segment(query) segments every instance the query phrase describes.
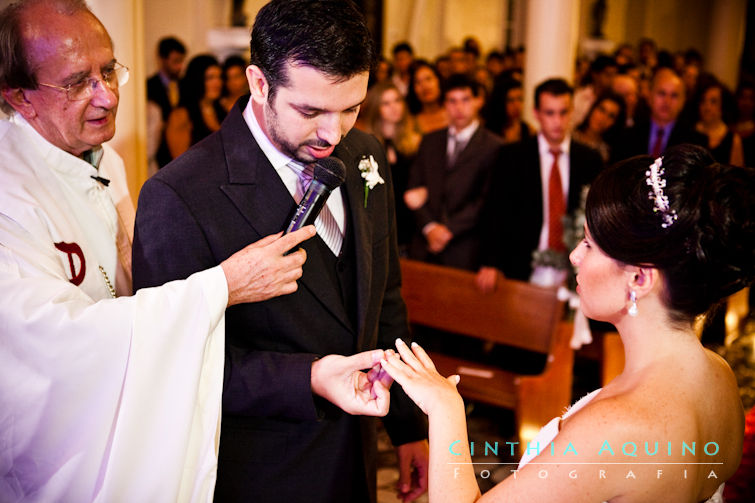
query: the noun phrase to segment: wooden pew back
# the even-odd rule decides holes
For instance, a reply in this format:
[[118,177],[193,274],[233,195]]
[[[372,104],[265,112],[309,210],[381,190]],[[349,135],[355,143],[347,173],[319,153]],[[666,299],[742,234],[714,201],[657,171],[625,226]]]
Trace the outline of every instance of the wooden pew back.
[[402,259],[402,293],[408,309],[410,322],[541,353],[550,353],[553,330],[563,314],[563,303],[558,300],[555,289],[546,289],[524,282],[499,278],[496,290],[490,294],[480,293],[475,284],[475,274],[468,271]]
[[524,445],[532,439],[539,429],[552,418],[561,415],[571,402],[573,352],[569,345],[572,325],[560,322],[565,304],[557,299],[557,290],[542,288],[523,282],[499,278],[495,293],[483,294],[475,287],[475,273],[456,269],[403,259],[401,265],[403,279],[402,294],[407,305],[409,322],[545,354],[547,358],[545,369],[535,369],[534,375],[521,375],[496,366],[467,361],[450,354],[429,353],[441,375],[460,374],[461,378],[458,389],[465,398],[514,410],[519,441]]

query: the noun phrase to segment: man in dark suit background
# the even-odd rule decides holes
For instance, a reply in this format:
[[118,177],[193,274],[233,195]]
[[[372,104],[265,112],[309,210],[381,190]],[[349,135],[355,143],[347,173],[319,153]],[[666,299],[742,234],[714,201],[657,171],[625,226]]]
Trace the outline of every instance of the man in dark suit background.
[[448,128],[428,134],[422,139],[416,159],[411,169],[405,201],[415,216],[417,229],[409,246],[409,257],[416,259],[475,271],[479,267],[480,229],[479,222],[481,209],[490,184],[490,175],[501,165],[502,140],[479,124],[479,111],[482,105],[480,84],[463,74],[455,74],[444,83],[444,104],[451,124]]
[[178,82],[182,72],[187,51],[183,43],[175,37],[165,37],[158,42],[158,58],[159,70],[147,80],[147,99],[157,104],[161,109],[163,121],[166,121],[172,109],[178,104],[179,98]]
[[[333,154],[346,165],[346,179],[342,188],[334,190],[315,224],[319,234],[302,245],[308,255],[297,292],[273,301],[235,306],[226,313],[226,364],[216,501],[358,502],[375,500],[376,425],[371,418],[352,416],[332,404],[340,401],[322,382],[339,356],[392,345],[396,338],[408,338],[405,304],[401,298],[393,194],[387,160],[376,138],[352,129],[365,94],[370,67],[375,58],[370,35],[354,4],[340,0],[274,0],[260,10],[252,30],[251,65],[246,70],[252,96],[239,100],[218,132],[196,145],[148,181],[140,194],[133,255],[135,287],[146,287],[183,277],[220,261],[248,243],[286,228],[313,162]],[[391,409],[383,423],[397,449],[400,468],[399,493],[410,502],[427,489],[427,450],[425,418],[396,385],[391,389]],[[376,168],[368,185],[362,174]]]
[[602,167],[602,160],[596,151],[570,138],[569,129],[573,90],[564,79],[550,79],[539,84],[535,90],[535,115],[541,130],[535,138],[507,146],[504,153],[505,167],[495,172],[483,214],[483,265],[477,275],[478,286],[486,292],[494,289],[498,270],[508,278],[529,281],[532,271],[532,251],[551,249],[564,252],[562,216],[578,207],[583,187],[592,181]]
[[163,37],[158,44],[158,58],[159,70],[154,75],[147,79],[146,85],[147,89],[147,101],[153,103],[159,107],[163,127],[159,128],[152,126],[148,127],[148,131],[160,131],[160,137],[155,158],[160,168],[172,160],[169,151],[165,142],[163,129],[172,110],[179,104],[179,79],[182,73],[187,51],[183,43],[175,37]]
[[683,81],[672,69],[661,67],[655,73],[651,82],[650,99],[650,116],[643,119],[637,119],[633,127],[629,128],[612,149],[612,161],[619,161],[636,155],[647,154],[657,158],[669,147],[683,143],[692,143],[707,147],[707,137],[694,130],[694,124],[688,124],[680,121],[680,114],[684,106],[686,93]]

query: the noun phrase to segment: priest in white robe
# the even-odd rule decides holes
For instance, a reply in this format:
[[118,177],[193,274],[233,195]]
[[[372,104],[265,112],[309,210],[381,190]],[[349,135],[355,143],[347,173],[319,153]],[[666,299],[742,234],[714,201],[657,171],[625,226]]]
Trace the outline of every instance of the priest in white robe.
[[[0,121],[0,433],[0,501],[142,502],[211,501],[215,482],[224,362],[224,309],[231,304],[263,300],[294,291],[305,259],[304,250],[284,254],[315,233],[312,226],[282,237],[276,235],[242,249],[215,268],[130,296],[130,249],[133,215],[122,159],[104,143],[114,135],[119,86],[126,82],[129,70],[116,61],[108,32],[81,0],[32,0],[18,2],[0,12],[0,39],[14,41],[14,47],[0,47],[0,105],[10,117]],[[383,386],[365,385],[364,374],[353,369],[373,366],[382,352],[337,361],[331,376],[348,384],[332,391],[356,402],[361,413],[385,414],[388,405]]]

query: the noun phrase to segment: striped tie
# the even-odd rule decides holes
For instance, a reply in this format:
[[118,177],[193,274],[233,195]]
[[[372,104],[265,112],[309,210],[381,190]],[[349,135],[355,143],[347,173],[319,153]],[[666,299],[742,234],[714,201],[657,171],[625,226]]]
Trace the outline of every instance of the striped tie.
[[[343,240],[343,236],[334,216],[332,215],[326,203],[321,210],[314,223],[317,233],[333,253],[338,256],[341,250]],[[313,165],[302,166],[292,161],[288,163],[289,168],[293,170],[297,175],[297,181],[296,192],[294,198],[298,205],[302,199],[314,177],[314,169]]]

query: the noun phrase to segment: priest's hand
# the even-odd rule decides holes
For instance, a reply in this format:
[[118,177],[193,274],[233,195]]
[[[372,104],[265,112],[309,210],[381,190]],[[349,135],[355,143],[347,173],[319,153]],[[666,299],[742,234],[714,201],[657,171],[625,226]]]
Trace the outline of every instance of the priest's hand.
[[278,296],[292,293],[297,290],[297,281],[302,275],[303,271],[302,267],[306,259],[306,252],[302,249],[286,254],[305,240],[315,236],[316,230],[311,224],[289,234],[278,233],[261,239],[237,252],[221,263],[228,285],[228,306],[242,303],[263,301]]
[[[329,355],[317,360],[312,363],[311,376],[311,385],[313,393],[326,399],[348,413],[354,415],[385,416],[389,410],[390,398],[388,387],[385,383],[386,375],[381,376],[377,366],[384,355],[383,350],[377,349],[356,354],[352,356]],[[370,373],[362,372],[367,369],[372,369]]]

